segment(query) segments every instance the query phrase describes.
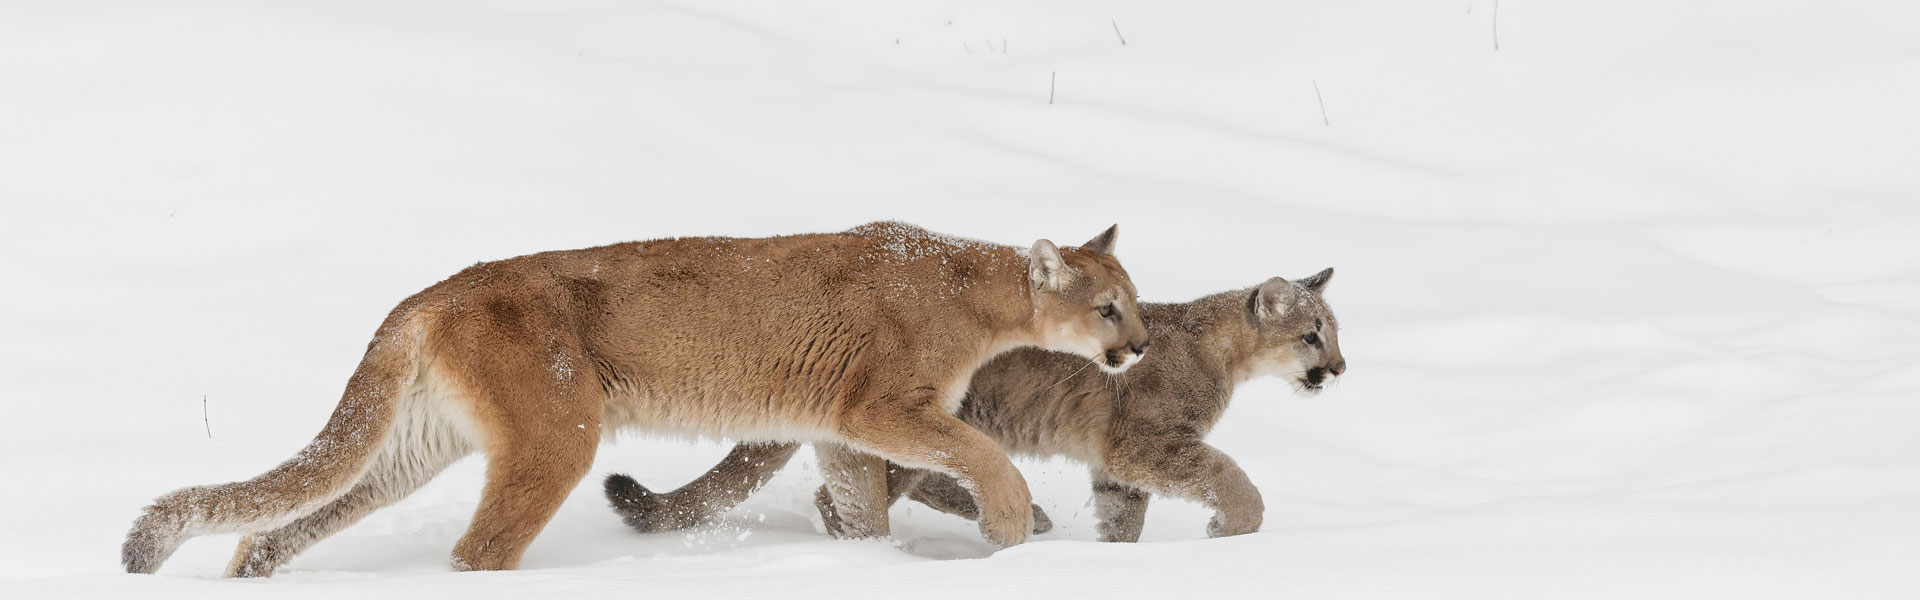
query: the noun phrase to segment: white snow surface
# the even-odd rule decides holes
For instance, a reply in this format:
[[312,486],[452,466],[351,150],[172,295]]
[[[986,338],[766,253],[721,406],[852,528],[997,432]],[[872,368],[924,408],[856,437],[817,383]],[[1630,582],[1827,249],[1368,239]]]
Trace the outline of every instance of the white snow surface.
[[[731,1],[17,1],[0,5],[0,480],[0,598],[703,598],[994,597],[1223,598],[1920,598],[1920,104],[1920,4],[1905,0],[1501,1],[1490,0],[1326,2]],[[476,261],[637,239],[840,230],[878,219],[903,219],[943,233],[1024,247],[1041,237],[1072,245],[1120,222],[1119,253],[1146,300],[1173,301],[1337,267],[1329,292],[1352,372],[1312,400],[1271,379],[1243,387],[1210,442],[1236,458],[1266,497],[1261,533],[1206,540],[1207,510],[1158,498],[1141,544],[1097,544],[1085,471],[1064,461],[1020,463],[1057,530],[997,552],[967,522],[903,502],[892,542],[829,540],[808,500],[819,479],[805,455],[717,528],[651,536],[627,531],[601,501],[597,478],[621,470],[658,489],[685,482],[725,453],[725,442],[631,438],[603,447],[596,466],[512,573],[452,573],[447,557],[476,505],[485,460],[467,459],[415,495],[318,544],[268,580],[220,580],[234,536],[195,539],[154,576],[119,573],[118,546],[138,508],[169,489],[249,478],[292,455],[321,427],[380,318],[402,298]]]

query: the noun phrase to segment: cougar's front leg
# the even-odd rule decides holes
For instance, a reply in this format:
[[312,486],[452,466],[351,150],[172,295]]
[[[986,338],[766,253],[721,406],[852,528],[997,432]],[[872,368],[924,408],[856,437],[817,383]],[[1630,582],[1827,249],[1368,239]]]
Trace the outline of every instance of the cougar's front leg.
[[1196,501],[1213,508],[1216,513],[1207,531],[1212,538],[1256,532],[1263,521],[1264,505],[1257,488],[1229,456],[1196,439],[1171,442],[1133,444],[1108,450],[1105,469],[1114,482],[1152,492]]
[[945,411],[933,387],[918,388],[905,397],[882,397],[853,405],[843,416],[840,432],[851,444],[907,466],[931,469],[954,476],[973,493],[981,512],[981,530],[990,541],[1005,547],[1025,541],[1034,526],[1030,492],[1024,479],[1001,448],[990,438]]

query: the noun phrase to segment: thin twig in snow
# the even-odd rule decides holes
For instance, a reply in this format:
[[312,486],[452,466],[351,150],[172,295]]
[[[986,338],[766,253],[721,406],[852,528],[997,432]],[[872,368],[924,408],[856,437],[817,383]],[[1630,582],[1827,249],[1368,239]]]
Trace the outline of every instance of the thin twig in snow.
[[208,416],[207,403],[207,397],[203,394],[203,424],[206,430],[207,436],[211,439],[210,420]]
[[1498,24],[1499,4],[1498,0],[1494,0],[1492,18],[1492,24],[1493,46],[1496,51],[1500,50],[1498,31]]
[[1127,45],[1127,42],[1117,25],[1117,21],[1110,19],[1110,22],[1119,40],[1119,42],[1123,47]]
[[1312,83],[1316,93],[1316,99],[1318,102],[1323,118],[1323,124],[1328,127],[1330,127],[1330,121],[1328,118],[1323,98],[1321,94],[1320,89],[1317,84],[1317,79]]
[[1048,104],[1050,105],[1054,104],[1055,93],[1055,89],[1057,81],[1057,71],[1050,73],[1049,100]]

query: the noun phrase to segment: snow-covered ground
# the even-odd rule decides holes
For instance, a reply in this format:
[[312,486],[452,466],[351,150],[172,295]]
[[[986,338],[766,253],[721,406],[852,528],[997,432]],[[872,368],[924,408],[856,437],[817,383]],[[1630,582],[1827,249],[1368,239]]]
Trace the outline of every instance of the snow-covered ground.
[[[14,1],[0,3],[0,499],[0,597],[246,598],[251,597],[872,597],[891,589],[932,597],[1689,598],[1920,598],[1920,104],[1920,4],[1904,0],[1502,1],[1489,0],[1329,2],[521,1]],[[1267,497],[1264,532],[1204,540],[1205,510],[1156,500],[1141,545],[1097,545],[1085,474],[1068,463],[1022,463],[1058,530],[997,553],[964,521],[905,504],[895,509],[895,542],[828,540],[807,500],[818,475],[796,463],[718,528],[685,534],[632,534],[602,505],[596,478],[617,469],[664,488],[690,478],[725,452],[719,441],[620,439],[533,546],[518,573],[451,573],[446,558],[476,504],[483,463],[467,460],[416,495],[315,546],[270,580],[221,581],[233,536],[192,541],[154,577],[118,573],[117,547],[137,508],[168,489],[247,478],[291,455],[321,426],[377,322],[399,299],[477,260],[652,237],[836,230],[887,217],[1001,243],[1078,242],[1119,221],[1121,254],[1146,300],[1177,300],[1334,266],[1333,302],[1352,370],[1338,388],[1309,401],[1270,381],[1245,388],[1211,440],[1243,465]]]

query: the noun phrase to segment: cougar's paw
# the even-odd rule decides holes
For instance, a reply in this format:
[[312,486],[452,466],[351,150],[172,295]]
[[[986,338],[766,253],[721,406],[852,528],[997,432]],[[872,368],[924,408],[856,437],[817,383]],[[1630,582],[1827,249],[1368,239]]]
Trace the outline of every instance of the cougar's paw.
[[1031,535],[1035,528],[1035,513],[1031,504],[1023,500],[1016,504],[1011,503],[998,510],[989,509],[983,510],[980,525],[981,532],[989,541],[1003,548],[1023,543]]

